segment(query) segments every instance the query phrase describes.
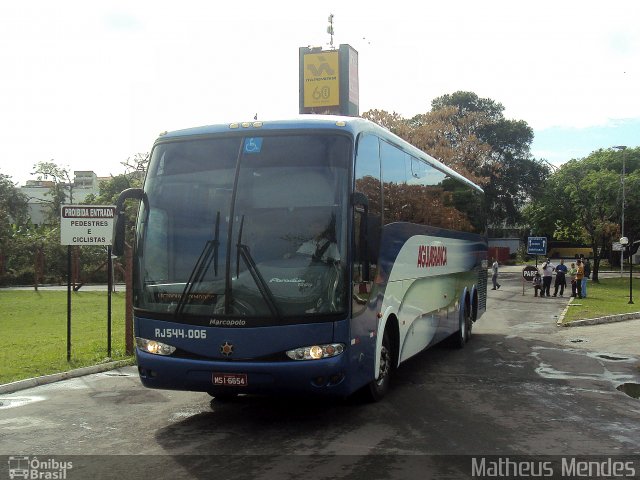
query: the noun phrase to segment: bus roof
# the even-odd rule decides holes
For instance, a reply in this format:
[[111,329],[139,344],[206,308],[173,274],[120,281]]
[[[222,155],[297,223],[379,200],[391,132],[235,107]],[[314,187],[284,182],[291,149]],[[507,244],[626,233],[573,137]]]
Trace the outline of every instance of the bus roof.
[[323,115],[311,115],[307,114],[288,119],[259,121],[258,120],[211,125],[190,128],[161,133],[155,143],[163,142],[168,140],[196,136],[205,136],[237,132],[279,131],[328,129],[345,131],[349,133],[355,138],[362,133],[373,133],[400,148],[407,153],[422,159],[450,176],[455,178],[482,192],[482,188],[445,165],[433,157],[417,148],[388,130],[368,120],[358,117]]
[[325,128],[344,129],[354,133],[359,133],[365,126],[373,123],[358,117],[351,117],[320,115],[300,115],[300,116],[287,119],[277,119],[265,121],[256,121],[234,122],[223,124],[219,124],[190,128],[162,133],[158,140],[161,141],[167,138],[201,135],[208,135],[233,132],[245,130],[249,131],[264,130],[282,130],[321,129]]

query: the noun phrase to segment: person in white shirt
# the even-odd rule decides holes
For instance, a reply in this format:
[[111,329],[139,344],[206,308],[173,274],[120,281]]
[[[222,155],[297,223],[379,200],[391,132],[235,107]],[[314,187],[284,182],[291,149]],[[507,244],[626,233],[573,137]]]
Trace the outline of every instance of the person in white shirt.
[[499,265],[497,259],[493,262],[492,267],[492,280],[493,286],[492,290],[496,290],[499,289],[501,285],[498,282],[498,275]]
[[543,286],[541,294],[544,298],[545,294],[548,298],[550,295],[550,289],[553,277],[553,273],[555,269],[555,265],[552,264],[548,257],[546,261],[542,266],[543,274]]

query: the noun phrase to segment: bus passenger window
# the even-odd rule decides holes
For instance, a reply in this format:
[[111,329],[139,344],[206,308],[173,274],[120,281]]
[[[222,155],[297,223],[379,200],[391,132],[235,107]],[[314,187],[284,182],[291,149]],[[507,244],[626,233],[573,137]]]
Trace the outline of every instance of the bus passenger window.
[[385,225],[392,223],[406,220],[405,217],[410,210],[411,206],[406,198],[407,184],[407,171],[410,165],[408,165],[407,156],[403,151],[392,145],[385,142],[381,142],[381,151],[382,171],[384,195],[384,221]]

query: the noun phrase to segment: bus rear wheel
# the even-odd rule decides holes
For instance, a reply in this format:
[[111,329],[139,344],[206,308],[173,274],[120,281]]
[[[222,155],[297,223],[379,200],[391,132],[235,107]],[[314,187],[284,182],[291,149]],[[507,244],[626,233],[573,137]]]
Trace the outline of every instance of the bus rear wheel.
[[393,368],[393,356],[390,335],[386,329],[383,338],[380,353],[380,365],[377,377],[369,383],[365,390],[369,401],[379,401],[385,396],[389,389],[390,385],[391,376]]
[[470,310],[468,304],[464,303],[461,307],[459,318],[459,329],[455,336],[455,346],[460,349],[464,347],[471,337],[472,326],[472,322]]

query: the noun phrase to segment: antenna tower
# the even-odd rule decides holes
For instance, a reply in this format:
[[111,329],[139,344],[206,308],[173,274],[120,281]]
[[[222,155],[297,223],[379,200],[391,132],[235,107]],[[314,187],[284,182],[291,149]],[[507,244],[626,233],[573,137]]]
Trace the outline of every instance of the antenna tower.
[[334,49],[333,37],[334,35],[333,21],[334,15],[331,13],[328,18],[328,20],[329,24],[327,28],[327,32],[330,36],[330,49]]

